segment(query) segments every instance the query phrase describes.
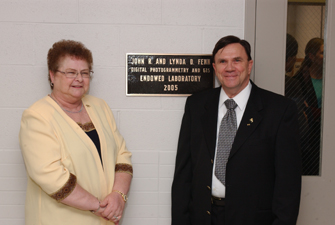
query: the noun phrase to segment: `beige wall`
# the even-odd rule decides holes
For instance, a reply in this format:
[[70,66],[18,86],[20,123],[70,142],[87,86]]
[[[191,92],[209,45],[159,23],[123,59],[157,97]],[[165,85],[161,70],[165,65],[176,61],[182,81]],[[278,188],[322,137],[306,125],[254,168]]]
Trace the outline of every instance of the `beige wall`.
[[217,40],[223,36],[231,34],[244,38],[244,24],[245,0],[113,0],[0,0],[0,122],[2,129],[0,136],[0,225],[23,225],[26,182],[25,169],[18,145],[18,133],[22,111],[34,102],[51,92],[47,80],[46,53],[53,43],[61,39],[74,39],[82,42],[93,52],[94,62],[94,76],[91,83],[90,94],[103,98],[113,110],[120,132],[125,138],[128,147],[133,154],[134,175],[122,225],[170,225],[170,194],[178,136],[186,97],[126,97],[125,92],[126,75],[125,70],[126,53],[157,53],[210,54]]

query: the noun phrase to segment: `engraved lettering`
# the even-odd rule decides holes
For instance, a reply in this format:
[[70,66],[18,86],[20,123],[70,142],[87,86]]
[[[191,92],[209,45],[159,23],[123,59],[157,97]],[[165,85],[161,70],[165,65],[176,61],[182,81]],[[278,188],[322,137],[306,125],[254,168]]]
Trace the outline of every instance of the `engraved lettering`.
[[192,68],[192,73],[200,73],[200,68]]
[[210,68],[203,68],[203,73],[210,73]]
[[164,58],[157,58],[156,61],[155,65],[156,64],[161,65],[165,65],[166,63],[166,59]]
[[173,65],[186,65],[186,59],[180,58],[171,58],[169,61],[170,64]]
[[164,82],[164,75],[140,75],[140,81],[143,82]]
[[147,71],[146,67],[132,67],[130,68],[131,72],[147,72]]
[[132,58],[132,62],[130,62],[134,65],[144,65],[145,63],[144,62],[144,58],[142,57],[140,58]]
[[164,85],[164,91],[166,92],[173,91],[177,91],[178,89],[178,85]]
[[200,82],[201,78],[201,76],[189,76],[175,75],[172,75],[168,76],[168,82]]
[[210,65],[210,59],[198,59],[198,65]]

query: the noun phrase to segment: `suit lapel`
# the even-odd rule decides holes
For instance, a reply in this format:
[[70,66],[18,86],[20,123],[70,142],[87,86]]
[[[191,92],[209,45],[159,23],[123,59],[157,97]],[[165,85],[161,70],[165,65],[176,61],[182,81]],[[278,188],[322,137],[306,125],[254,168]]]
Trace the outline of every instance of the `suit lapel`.
[[206,143],[210,154],[212,159],[214,159],[216,141],[217,129],[218,106],[221,87],[214,89],[213,94],[209,97],[207,102],[205,105],[205,113],[202,115],[201,120],[204,134]]
[[255,130],[261,121],[262,120],[262,116],[259,111],[263,109],[261,98],[258,91],[259,88],[254,84],[252,82],[252,88],[248,102],[237,132],[235,138],[229,158],[233,157],[234,155],[242,145],[249,137]]

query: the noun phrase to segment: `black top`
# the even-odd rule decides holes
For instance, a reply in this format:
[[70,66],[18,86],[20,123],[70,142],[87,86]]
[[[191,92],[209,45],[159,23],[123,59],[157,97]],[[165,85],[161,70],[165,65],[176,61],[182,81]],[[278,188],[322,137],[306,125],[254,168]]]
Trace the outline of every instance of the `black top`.
[[92,129],[94,130],[84,132],[88,135],[95,145],[99,154],[101,162],[101,164],[103,164],[102,162],[101,151],[100,142],[98,134],[96,130],[97,129]]

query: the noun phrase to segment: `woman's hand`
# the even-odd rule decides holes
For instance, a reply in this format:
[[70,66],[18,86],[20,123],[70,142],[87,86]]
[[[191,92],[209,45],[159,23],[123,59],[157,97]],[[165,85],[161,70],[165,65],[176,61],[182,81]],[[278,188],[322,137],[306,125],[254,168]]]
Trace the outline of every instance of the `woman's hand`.
[[111,192],[100,204],[100,207],[105,208],[103,212],[101,212],[101,214],[104,218],[112,221],[117,225],[118,225],[123,213],[125,203],[122,197],[119,193],[115,192]]
[[97,211],[93,212],[95,215],[103,218],[107,220],[109,220],[102,215],[102,214],[106,208],[105,207],[101,207],[100,205],[100,207]]
[[111,193],[102,201],[101,200],[100,206],[106,208],[102,214],[104,218],[105,218],[112,221],[117,225],[118,225],[120,220],[122,217],[126,199],[124,200],[122,195],[121,194],[121,193],[126,194],[128,193],[130,184],[131,183],[132,175],[127,173],[124,173],[118,172],[116,173],[115,174],[115,178],[113,188]]

